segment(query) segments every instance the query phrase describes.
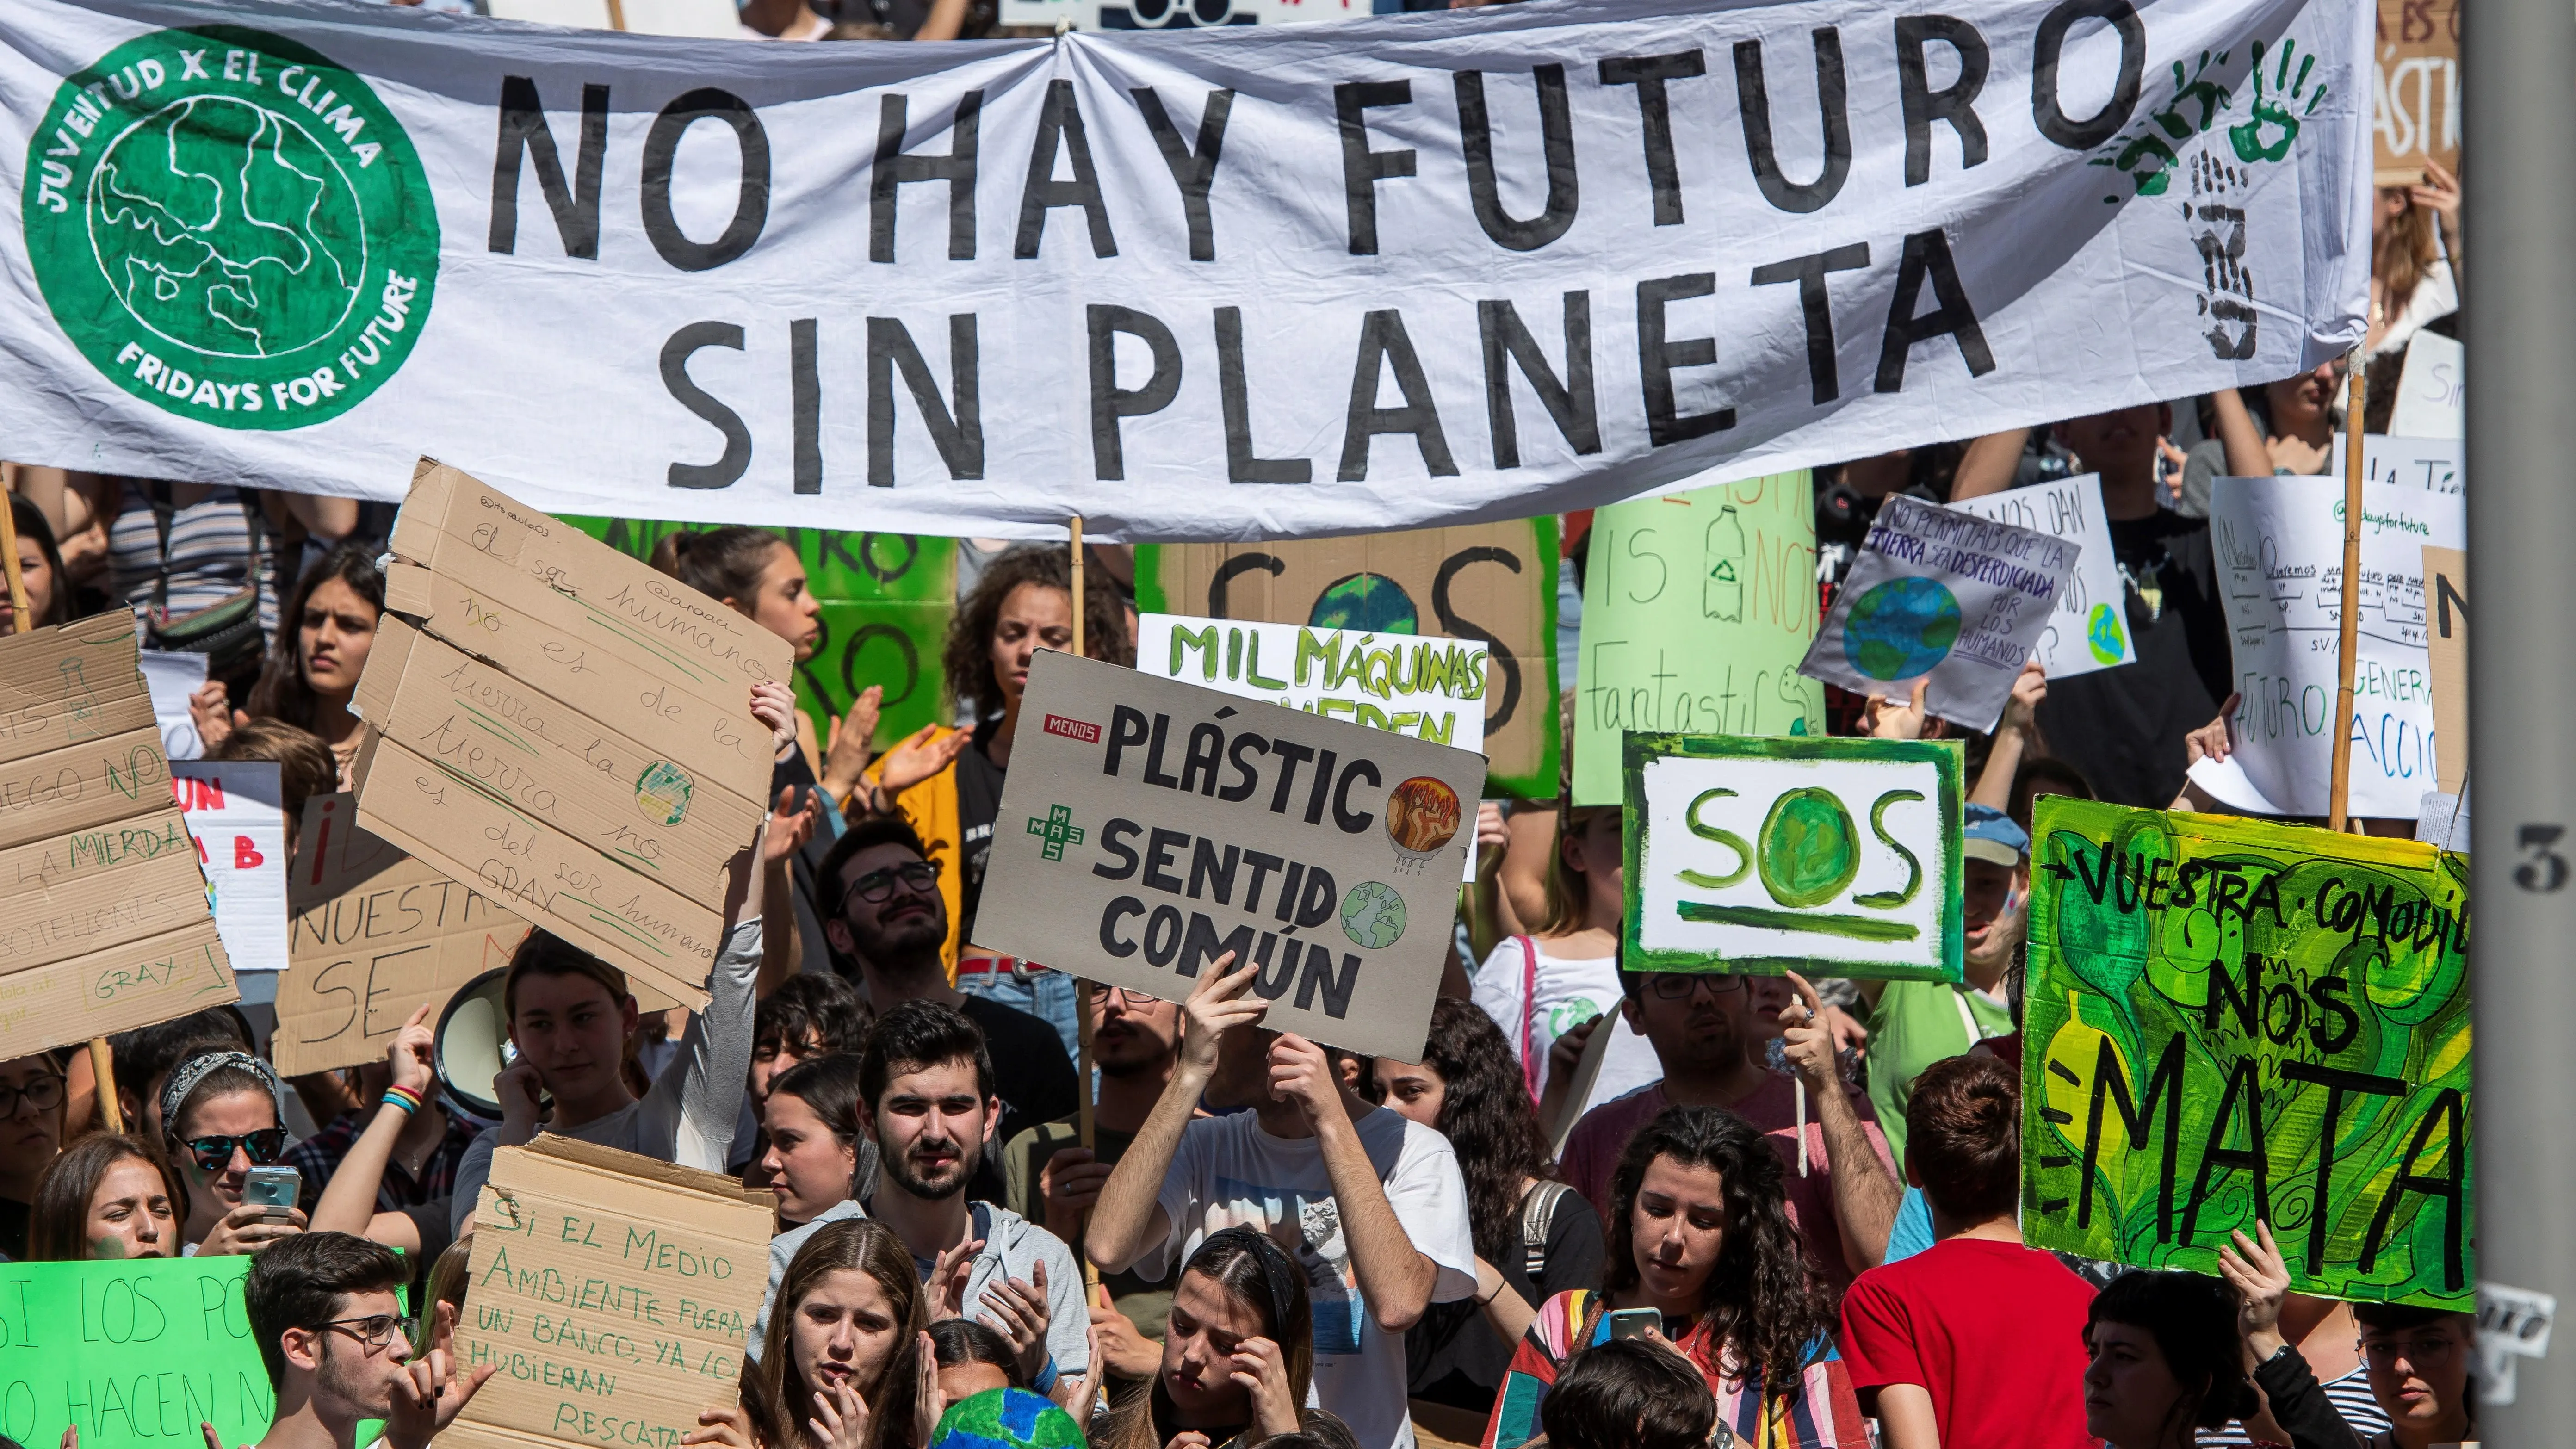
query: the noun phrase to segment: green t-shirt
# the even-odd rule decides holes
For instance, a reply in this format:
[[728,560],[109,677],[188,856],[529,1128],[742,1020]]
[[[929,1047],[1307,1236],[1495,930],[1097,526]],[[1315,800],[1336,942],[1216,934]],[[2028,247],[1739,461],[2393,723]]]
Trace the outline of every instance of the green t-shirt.
[[1936,982],[1894,981],[1887,983],[1869,1022],[1870,1037],[1866,1050],[1870,1099],[1895,1160],[1902,1169],[1906,1127],[1905,1110],[1914,1080],[1934,1062],[1966,1053],[1978,1040],[2007,1034],[2014,1029],[2006,1003],[1972,988]]
[[[1029,1127],[1011,1138],[1002,1151],[1006,1206],[1034,1224],[1045,1225],[1045,1205],[1040,1190],[1040,1175],[1056,1151],[1079,1144],[1075,1118],[1067,1117]],[[1118,1310],[1134,1322],[1142,1335],[1160,1342],[1171,1307],[1174,1274],[1157,1281],[1132,1272],[1103,1275],[1103,1282]],[[1100,1162],[1114,1166],[1133,1141],[1133,1135],[1095,1124],[1095,1155]]]

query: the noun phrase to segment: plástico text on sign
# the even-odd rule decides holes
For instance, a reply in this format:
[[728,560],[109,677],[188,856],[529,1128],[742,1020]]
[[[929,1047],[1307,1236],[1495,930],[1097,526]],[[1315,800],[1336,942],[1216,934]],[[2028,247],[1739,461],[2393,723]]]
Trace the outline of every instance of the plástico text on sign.
[[1625,739],[1626,838],[1624,964],[1633,970],[1798,972],[1851,977],[1956,981],[1962,980],[1962,750],[1957,742],[1627,733]]
[[1038,727],[1021,732],[1000,804],[984,898],[991,903],[977,922],[978,943],[1101,982],[1183,1001],[1212,961],[1228,951],[1261,969],[1253,990],[1272,1004],[1264,1025],[1355,1051],[1417,1060],[1451,936],[1454,902],[1485,766],[1473,753],[1051,651],[1034,660],[1022,714]]
[[2360,837],[2235,816],[2155,812],[2049,795],[2036,802],[2024,1054],[2023,1233],[2032,1245],[2114,1262],[2212,1273],[2230,1231],[2270,1223],[2297,1291],[2341,1299],[2401,1301],[2459,1311],[2475,1306],[2475,1175],[2467,859],[2415,841]]

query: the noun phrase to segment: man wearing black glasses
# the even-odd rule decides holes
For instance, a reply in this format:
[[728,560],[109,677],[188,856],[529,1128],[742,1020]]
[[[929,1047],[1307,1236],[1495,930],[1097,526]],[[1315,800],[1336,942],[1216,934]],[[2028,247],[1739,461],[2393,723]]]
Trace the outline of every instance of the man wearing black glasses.
[[256,1258],[244,1284],[246,1314],[275,1391],[275,1415],[256,1449],[353,1449],[361,1421],[382,1420],[388,1449],[420,1449],[446,1427],[495,1370],[488,1366],[453,1377],[444,1352],[433,1351],[419,1363],[410,1363],[419,1326],[404,1315],[394,1290],[411,1276],[399,1257],[380,1245],[344,1233],[309,1233],[274,1245]]
[[[1007,1196],[997,1166],[1000,1146],[1030,1126],[1076,1112],[1080,1085],[1058,1033],[1040,1018],[986,998],[956,991],[942,957],[949,922],[937,875],[911,825],[897,817],[880,816],[856,821],[834,844],[817,873],[826,903],[824,930],[837,971],[860,981],[879,1019],[903,1001],[926,1000],[953,1007],[975,1022],[984,1034],[993,1063],[995,1092],[1003,1104],[999,1125],[967,1194],[971,1197],[1000,1203]],[[1009,910],[1007,901],[985,901],[986,910]]]

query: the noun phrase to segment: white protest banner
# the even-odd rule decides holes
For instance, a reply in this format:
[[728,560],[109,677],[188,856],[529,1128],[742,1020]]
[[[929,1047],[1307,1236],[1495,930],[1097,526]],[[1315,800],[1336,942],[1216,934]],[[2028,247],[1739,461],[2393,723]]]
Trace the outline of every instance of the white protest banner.
[[2042,631],[2035,650],[2050,679],[2070,677],[2135,661],[2136,654],[2124,614],[2125,595],[2104,512],[2098,473],[2047,481],[1952,503],[1952,509],[2034,530],[2076,544],[2081,550],[2053,617]]
[[1962,751],[1958,742],[1631,733],[1624,738],[1625,807],[1628,819],[1624,966],[1644,970],[1794,970],[1844,976],[1958,981],[1962,979]]
[[0,385],[20,458],[87,469],[397,498],[417,452],[453,459],[549,512],[1050,538],[1076,513],[1100,539],[1254,539],[1507,519],[1630,498],[1693,478],[1753,476],[2286,375],[2341,355],[2363,336],[2371,11],[2354,0],[1968,0],[1929,17],[1829,0],[1723,7],[1636,0],[945,47],[750,45],[535,29],[401,8],[239,0],[210,38],[206,8],[173,0],[18,0],[0,9],[0,190],[24,202],[0,235]]
[[1124,0],[1000,0],[999,13],[1002,24],[1050,26],[1064,22],[1079,30],[1179,30],[1257,24],[1278,25],[1350,20],[1377,13],[1373,0]]
[[2211,505],[2212,543],[2228,610],[2240,707],[2232,720],[2234,745],[2226,771],[2195,771],[2193,778],[2236,809],[2268,814],[2318,816],[2328,813],[2333,730],[2351,731],[2350,813],[2361,817],[2416,819],[2423,794],[2437,785],[2435,725],[2423,574],[2425,546],[2464,548],[2464,498],[2401,484],[2365,484],[2354,707],[2349,721],[2336,721],[2344,484],[2332,478],[2282,477],[2216,480]]
[[1860,694],[1880,693],[1903,703],[1916,680],[1929,677],[1928,710],[1977,731],[1991,730],[2043,630],[2050,626],[2081,552],[2078,545],[2032,531],[1893,494],[1883,504],[1799,671]]
[[1042,723],[1018,736],[997,817],[984,899],[1006,904],[978,915],[978,944],[1169,1001],[1184,1000],[1207,964],[1227,951],[1262,969],[1253,990],[1271,1003],[1265,1025],[1359,1052],[1418,1061],[1451,934],[1463,856],[1472,844],[1481,755],[1056,652],[1040,652],[1032,665],[1023,716]]
[[2429,332],[2419,332],[2408,344],[2401,370],[2399,388],[2388,419],[2391,433],[2434,438],[2458,439],[2465,435],[2465,353],[2461,342]]
[[281,766],[271,761],[216,762],[198,760],[171,762],[171,787],[204,870],[217,929],[236,971],[281,971],[288,965],[287,855],[280,783]]

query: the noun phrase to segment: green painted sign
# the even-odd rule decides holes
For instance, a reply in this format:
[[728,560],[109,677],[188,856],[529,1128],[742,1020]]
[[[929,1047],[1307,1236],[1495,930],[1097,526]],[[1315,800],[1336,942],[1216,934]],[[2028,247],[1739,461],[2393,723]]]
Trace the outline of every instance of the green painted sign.
[[2024,1234],[2031,1244],[2134,1265],[2215,1271],[2216,1248],[2260,1217],[2272,1224],[2298,1292],[2472,1310],[2475,1210],[2468,959],[2468,861],[2414,842],[2367,838],[2237,817],[2146,811],[2054,796],[2037,803],[2025,1018]]
[[428,320],[439,259],[440,224],[426,171],[395,116],[359,76],[295,42],[251,28],[217,25],[143,33],[62,81],[30,140],[22,202],[28,252],[51,315],[94,367],[128,392],[178,416],[228,429],[292,429],[328,421],[357,406],[400,369]]
[[[202,1424],[211,1423],[225,1445],[253,1445],[267,1432],[274,1410],[274,1395],[246,1315],[241,1288],[253,1259],[247,1256],[42,1263],[0,1263],[0,1434],[35,1449],[57,1445],[66,1426],[77,1425],[81,1449],[203,1449]],[[379,1427],[364,1424],[356,1442],[371,1443]]]
[[[875,744],[882,751],[927,723],[949,724],[954,718],[944,694],[941,655],[955,602],[956,544],[950,538],[795,528],[775,530],[796,549],[808,572],[808,588],[820,602],[823,632],[813,657],[797,665],[797,691],[819,749],[829,740],[832,720],[844,716],[859,693],[873,683],[884,689]],[[633,556],[646,559],[662,536],[703,526],[660,521],[565,515],[563,521]]]
[[1804,470],[1616,504],[1596,511],[1588,545],[1575,704],[1573,795],[1577,805],[1620,803],[1622,795],[1623,732],[1688,735],[1822,736],[1825,727],[1822,686],[1797,672],[1818,628],[1817,560],[1811,476]]

